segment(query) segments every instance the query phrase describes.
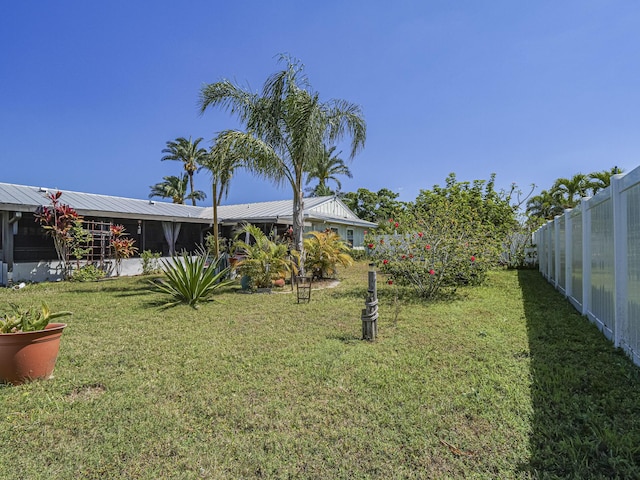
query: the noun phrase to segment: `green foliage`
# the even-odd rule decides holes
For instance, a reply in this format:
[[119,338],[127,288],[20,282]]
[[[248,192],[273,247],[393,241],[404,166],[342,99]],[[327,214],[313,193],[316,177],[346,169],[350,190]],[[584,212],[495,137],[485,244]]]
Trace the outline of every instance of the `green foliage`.
[[256,94],[228,80],[224,80],[204,86],[201,91],[200,100],[201,113],[211,107],[220,107],[237,116],[246,131],[233,130],[222,132],[216,139],[216,143],[222,151],[233,152],[233,157],[245,159],[245,167],[278,185],[287,185],[291,187],[293,198],[292,219],[294,248],[301,253],[300,260],[304,260],[303,247],[303,181],[306,173],[310,172],[323,157],[325,145],[339,142],[347,135],[351,136],[351,149],[349,157],[353,158],[364,145],[366,137],[366,126],[360,107],[343,100],[321,101],[317,92],[313,91],[299,61],[282,54],[280,60],[286,64],[285,68],[270,76],[263,85],[262,94]]
[[616,166],[610,169],[586,174],[578,173],[569,178],[560,178],[556,179],[550,189],[542,191],[528,200],[526,209],[529,220],[533,219],[535,223],[540,224],[552,219],[557,215],[562,214],[564,210],[576,207],[580,202],[582,198],[594,195],[599,191],[609,186],[613,175],[624,172]]
[[513,231],[518,228],[515,209],[510,205],[509,196],[494,191],[494,175],[488,181],[458,182],[454,174],[450,174],[444,187],[435,185],[432,190],[422,190],[414,203],[410,204],[403,214],[407,222],[392,218],[383,223],[383,230],[393,229],[394,235],[381,238],[368,237],[366,241],[373,258],[379,262],[392,283],[413,287],[420,297],[429,298],[445,288],[452,290],[462,284],[478,284],[484,281],[488,269],[499,263],[506,242]]
[[157,197],[164,198],[170,198],[174,204],[184,204],[185,199],[196,200],[203,200],[206,198],[206,194],[200,190],[195,190],[188,194],[188,182],[189,178],[187,174],[184,174],[180,176],[164,176],[162,181],[150,187],[150,191],[149,198]]
[[87,264],[73,271],[70,277],[70,280],[76,282],[88,282],[97,280],[105,277],[106,274],[105,271],[92,264]]
[[[287,244],[272,241],[256,226],[246,223],[237,233],[234,248],[244,258],[237,263],[236,267],[243,276],[249,277],[251,288],[271,288],[273,280],[286,277],[291,272],[297,270],[290,256]],[[253,237],[253,244],[238,239],[247,233]]]
[[323,232],[317,232],[313,231],[308,233],[309,237],[304,240],[306,259],[305,264],[308,270],[311,270],[313,276],[317,278],[324,278],[336,275],[338,265],[347,267],[353,265],[353,260],[349,253],[351,249],[343,242],[338,234],[330,230]]
[[372,192],[364,188],[360,188],[355,192],[348,192],[341,197],[341,200],[361,219],[379,224],[377,232],[381,234],[394,232],[394,223],[399,222],[406,226],[410,224],[409,218],[409,214],[407,210],[408,204],[397,200],[399,194],[385,188],[381,189],[377,192]]
[[183,303],[198,309],[198,304],[204,301],[210,300],[211,296],[220,288],[232,282],[225,279],[229,271],[228,267],[217,272],[218,262],[208,263],[208,256],[201,250],[197,255],[193,256],[186,252],[172,257],[172,261],[162,260],[163,268],[166,278],[152,283],[154,290],[171,296],[173,300],[164,304],[165,308]]
[[23,332],[27,332],[43,330],[53,319],[64,316],[71,315],[71,312],[66,311],[56,312],[51,312],[48,306],[43,302],[39,310],[36,307],[22,308],[10,302],[10,312],[0,312],[0,334]]
[[197,138],[194,142],[190,136],[188,140],[182,136],[173,141],[166,142],[167,147],[161,151],[166,154],[161,159],[162,161],[169,160],[182,162],[184,169],[189,180],[190,189],[190,193],[182,199],[184,202],[184,198],[190,198],[194,207],[196,204],[196,199],[204,199],[204,193],[200,191],[194,191],[193,177],[198,168],[200,163],[208,154],[205,148],[198,147],[203,138]]
[[163,270],[160,265],[161,252],[153,252],[150,250],[145,250],[141,253],[142,269],[142,275],[150,275],[159,273]]
[[305,184],[309,185],[314,179],[318,179],[318,184],[312,188],[307,188],[311,195],[316,197],[333,195],[336,193],[326,184],[330,180],[336,183],[338,193],[342,186],[337,175],[344,175],[352,179],[352,175],[348,167],[345,163],[339,156],[341,152],[334,154],[336,147],[334,146],[328,148],[324,145],[324,151],[321,158],[316,164],[312,166],[308,173],[307,179]]

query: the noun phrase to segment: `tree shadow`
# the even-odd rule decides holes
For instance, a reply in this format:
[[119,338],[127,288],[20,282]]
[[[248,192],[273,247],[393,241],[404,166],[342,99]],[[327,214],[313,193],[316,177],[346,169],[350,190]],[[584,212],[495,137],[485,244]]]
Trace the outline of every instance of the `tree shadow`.
[[610,342],[536,271],[520,270],[518,277],[523,296],[524,310],[528,332],[531,382],[532,418],[530,438],[531,455],[528,464],[520,465],[520,470],[536,478],[640,478],[640,371],[622,351],[614,348]]

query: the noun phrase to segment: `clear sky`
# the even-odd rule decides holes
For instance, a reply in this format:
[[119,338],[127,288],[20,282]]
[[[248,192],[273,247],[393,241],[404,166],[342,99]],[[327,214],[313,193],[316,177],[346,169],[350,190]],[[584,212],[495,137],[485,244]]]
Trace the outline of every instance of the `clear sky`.
[[[531,183],[547,189],[555,179],[619,166],[629,172],[640,164],[640,2],[632,0],[545,0],[528,2],[507,0],[422,0],[410,1],[348,0],[222,1],[206,0],[14,1],[0,2],[0,181],[146,199],[151,185],[182,171],[180,162],[160,162],[166,142],[181,136],[204,137],[207,146],[218,131],[239,126],[227,112],[210,110],[200,117],[196,104],[201,87],[228,77],[258,92],[266,78],[280,68],[275,55],[285,52],[301,60],[311,83],[322,99],[340,98],[361,105],[367,125],[366,148],[349,164],[354,179],[343,179],[343,191],[392,189],[404,200],[414,200],[420,190],[442,183],[450,171],[463,180],[486,179],[495,171],[499,188],[508,188],[513,181],[526,190]],[[232,182],[227,204],[291,198],[291,191],[239,173]],[[209,177],[202,171],[195,180],[198,189],[209,191]]]

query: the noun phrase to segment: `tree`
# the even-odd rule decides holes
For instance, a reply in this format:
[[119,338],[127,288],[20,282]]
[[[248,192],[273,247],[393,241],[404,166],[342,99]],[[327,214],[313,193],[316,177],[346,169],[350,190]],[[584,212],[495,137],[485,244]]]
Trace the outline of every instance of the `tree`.
[[398,194],[386,188],[382,188],[377,192],[373,192],[363,188],[359,188],[356,192],[349,192],[342,196],[343,202],[361,219],[379,224],[378,233],[392,233],[396,221],[401,221],[401,224],[406,226],[411,223],[409,222],[407,208],[410,204],[397,200]]
[[180,204],[184,204],[185,199],[191,199],[195,205],[195,200],[203,200],[207,197],[204,192],[200,190],[193,191],[189,194],[187,194],[187,185],[188,179],[187,175],[181,175],[180,177],[172,176],[167,176],[163,177],[164,181],[156,184],[150,187],[151,193],[149,194],[149,198],[157,197],[164,198],[171,198],[173,203]]
[[574,207],[579,203],[581,198],[588,196],[588,190],[590,186],[589,176],[579,173],[570,178],[558,178],[553,185],[550,192],[560,201],[560,206],[563,210]]
[[589,175],[589,187],[591,190],[593,195],[597,194],[601,190],[610,186],[612,176],[618,174],[622,173],[622,170],[615,166],[609,170],[605,170],[598,172],[594,172]]
[[211,173],[212,179],[213,236],[214,240],[213,249],[214,256],[217,260],[220,254],[219,241],[218,220],[217,211],[223,197],[227,196],[229,189],[229,185],[235,169],[242,165],[242,160],[232,151],[228,149],[229,145],[216,139],[208,154],[199,160],[201,167],[206,169]]
[[203,139],[198,137],[194,142],[190,136],[188,140],[183,137],[179,137],[174,141],[167,141],[167,147],[161,151],[166,154],[161,159],[162,161],[169,160],[179,161],[183,162],[184,170],[188,176],[191,195],[189,197],[192,201],[192,205],[195,206],[197,198],[194,195],[194,190],[193,177],[202,158],[207,155],[207,150],[198,146]]
[[333,146],[327,149],[325,145],[323,154],[321,158],[312,168],[308,173],[306,184],[307,186],[313,179],[317,179],[318,183],[315,188],[309,190],[313,196],[325,196],[335,194],[328,186],[327,183],[330,180],[336,183],[338,192],[342,186],[337,176],[342,174],[352,179],[352,175],[349,169],[342,159],[337,156],[342,152],[333,155],[337,147]]
[[202,113],[211,107],[220,107],[237,116],[247,131],[229,130],[218,135],[218,142],[244,160],[248,169],[278,185],[289,184],[293,194],[293,224],[294,248],[300,252],[302,273],[304,260],[303,233],[303,182],[305,174],[313,169],[323,156],[325,142],[332,143],[339,141],[347,135],[351,136],[351,159],[364,146],[366,135],[366,126],[359,106],[343,100],[320,101],[319,94],[311,89],[300,62],[283,55],[280,60],[286,62],[285,69],[275,73],[266,80],[261,94],[252,93],[226,79],[203,87],[201,91],[199,105]]

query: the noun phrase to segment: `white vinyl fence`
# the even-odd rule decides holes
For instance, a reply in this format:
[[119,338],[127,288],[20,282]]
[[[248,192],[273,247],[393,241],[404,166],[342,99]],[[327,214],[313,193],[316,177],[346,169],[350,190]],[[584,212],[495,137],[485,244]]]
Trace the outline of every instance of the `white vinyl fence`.
[[597,325],[604,335],[627,353],[640,366],[640,166],[627,174],[613,175],[610,186],[592,197],[581,201],[580,205],[547,223],[533,234],[533,241],[538,250],[539,268],[544,277],[569,299],[575,308]]

